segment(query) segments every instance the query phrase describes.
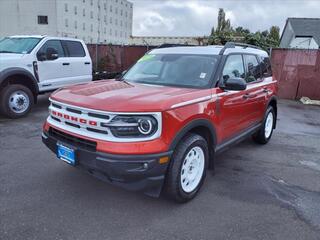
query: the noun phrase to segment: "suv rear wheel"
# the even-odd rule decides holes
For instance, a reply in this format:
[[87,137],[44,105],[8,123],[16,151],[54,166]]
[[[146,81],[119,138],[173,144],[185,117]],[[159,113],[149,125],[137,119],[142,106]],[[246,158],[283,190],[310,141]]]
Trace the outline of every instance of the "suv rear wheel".
[[19,118],[24,116],[28,114],[34,103],[33,96],[33,95],[30,89],[22,85],[14,84],[13,85],[9,85],[2,90],[0,94],[0,110],[3,115],[10,118]]
[[165,186],[165,190],[168,196],[178,202],[186,202],[190,200],[195,197],[202,185],[204,181],[206,175],[206,171],[208,164],[209,152],[207,143],[205,139],[199,135],[195,134],[190,134],[185,137],[177,147],[171,159],[171,162],[167,174]]
[[273,107],[271,106],[269,106],[266,112],[263,124],[262,125],[258,132],[253,135],[253,137],[254,141],[260,144],[266,144],[270,139],[272,135],[276,118],[275,112]]

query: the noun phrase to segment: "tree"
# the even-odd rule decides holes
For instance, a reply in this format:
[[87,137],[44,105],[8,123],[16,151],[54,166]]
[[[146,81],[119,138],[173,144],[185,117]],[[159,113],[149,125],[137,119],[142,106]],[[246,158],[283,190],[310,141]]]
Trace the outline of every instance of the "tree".
[[279,34],[280,30],[278,26],[272,26],[269,30],[265,30],[261,32],[260,31],[254,32],[256,33],[251,33],[249,29],[246,29],[241,26],[239,26],[233,30],[230,20],[226,18],[224,10],[220,7],[218,14],[218,21],[216,29],[213,27],[211,31],[211,34],[209,38],[209,44],[224,44],[228,41],[238,41],[258,46],[266,50],[267,50],[271,47],[278,47],[280,40]]
[[228,41],[230,41],[232,34],[232,29],[231,24],[229,19],[226,19],[225,13],[223,9],[221,8],[220,7],[218,14],[218,21],[216,30],[214,30],[214,26],[211,31],[211,35],[209,41],[210,44],[223,44]]
[[269,38],[270,38],[278,42],[280,41],[280,28],[277,26],[272,26],[269,31]]

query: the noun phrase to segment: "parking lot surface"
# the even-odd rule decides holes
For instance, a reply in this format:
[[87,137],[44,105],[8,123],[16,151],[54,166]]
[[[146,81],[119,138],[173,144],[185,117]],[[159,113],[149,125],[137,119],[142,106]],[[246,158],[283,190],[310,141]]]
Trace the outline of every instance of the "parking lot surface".
[[163,198],[155,199],[136,193],[128,192],[100,181],[85,173],[66,164],[55,157],[41,142],[41,127],[47,115],[48,96],[42,96],[38,104],[27,118],[16,120],[0,119],[0,239],[91,239],[255,239],[320,239],[320,107],[303,105],[292,101],[280,101],[279,106],[278,126],[270,142],[263,146],[255,144],[249,139],[216,157],[216,172],[209,171],[204,185],[198,197],[186,204],[177,204]]

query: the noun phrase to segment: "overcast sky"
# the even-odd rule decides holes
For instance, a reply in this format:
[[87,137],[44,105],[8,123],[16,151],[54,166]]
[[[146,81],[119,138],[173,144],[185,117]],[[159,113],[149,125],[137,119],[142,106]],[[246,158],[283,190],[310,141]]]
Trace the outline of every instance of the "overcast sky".
[[287,17],[320,17],[320,0],[226,0],[222,1],[218,0],[129,0],[134,4],[133,21],[133,36],[201,36],[209,34],[212,26],[217,24],[217,16],[219,8],[224,8],[227,16],[231,21],[232,27],[242,26],[253,31],[269,29],[271,25],[276,25],[283,29]]

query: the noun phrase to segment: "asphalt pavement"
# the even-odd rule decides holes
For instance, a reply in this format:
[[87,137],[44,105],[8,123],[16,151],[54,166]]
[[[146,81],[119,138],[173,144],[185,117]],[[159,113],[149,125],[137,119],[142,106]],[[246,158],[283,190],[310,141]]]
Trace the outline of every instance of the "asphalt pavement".
[[209,171],[204,185],[198,197],[186,204],[176,204],[163,197],[157,199],[120,189],[96,179],[84,172],[70,166],[60,160],[41,143],[41,126],[47,116],[48,96],[41,96],[39,103],[27,118],[16,120],[0,119],[0,240],[57,239],[82,239],[86,240],[105,239],[232,239],[241,240],[274,239],[320,239],[320,107],[303,105],[292,101],[280,101],[279,106],[278,126],[270,142],[263,146],[255,144],[249,139],[228,150],[217,157],[215,172]]

